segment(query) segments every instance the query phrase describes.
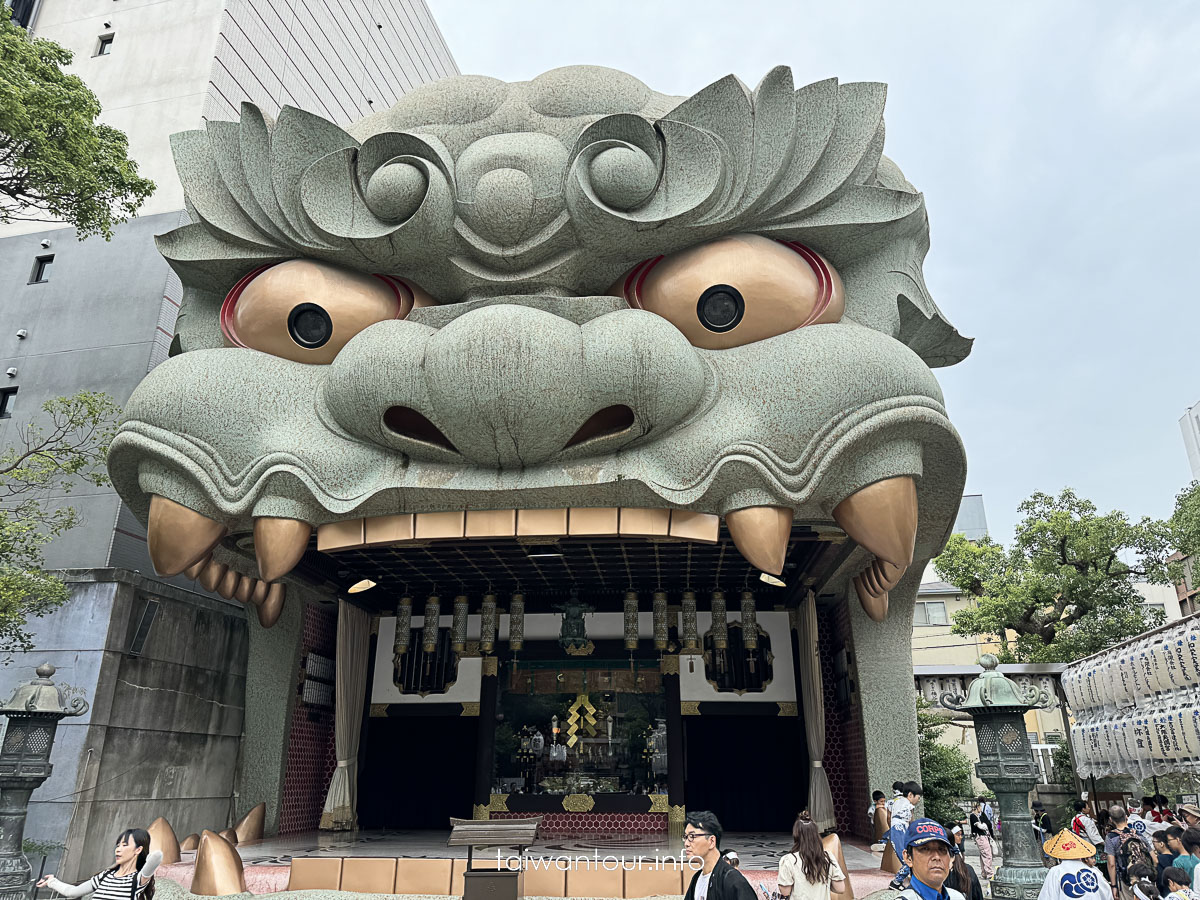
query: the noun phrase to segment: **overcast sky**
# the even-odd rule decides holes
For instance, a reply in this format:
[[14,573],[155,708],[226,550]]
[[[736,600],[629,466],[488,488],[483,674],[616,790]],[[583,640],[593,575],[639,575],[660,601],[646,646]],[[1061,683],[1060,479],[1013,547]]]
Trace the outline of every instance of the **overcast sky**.
[[731,72],[753,87],[773,65],[790,65],[797,85],[831,77],[888,83],[886,152],[927,199],[933,237],[924,271],[934,299],[961,333],[977,338],[971,357],[955,367],[936,370],[969,456],[968,492],[983,493],[992,535],[1009,541],[1020,501],[1032,492],[1072,487],[1104,508],[1164,518],[1190,477],[1177,419],[1200,398],[1196,281],[1200,274],[1196,219],[1200,206],[1200,4],[1180,2],[853,2],[497,2],[427,0],[462,71],[515,81],[568,64],[598,64],[629,71],[658,91],[686,96]]

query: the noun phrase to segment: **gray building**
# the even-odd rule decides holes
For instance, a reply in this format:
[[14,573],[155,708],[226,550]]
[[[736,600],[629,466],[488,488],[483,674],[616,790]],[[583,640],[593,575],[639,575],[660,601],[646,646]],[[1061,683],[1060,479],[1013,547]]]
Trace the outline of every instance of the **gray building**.
[[[12,7],[32,35],[57,41],[75,53],[72,69],[99,95],[104,121],[126,132],[140,172],[159,186],[139,217],[117,228],[113,240],[77,240],[72,228],[21,221],[0,228],[0,371],[0,446],[9,446],[45,400],[83,390],[105,391],[122,404],[147,372],[167,357],[181,295],[180,283],[155,249],[153,237],[188,221],[168,137],[212,120],[237,119],[240,103],[250,100],[271,117],[290,104],[344,125],[389,106],[414,87],[458,71],[424,0],[308,4],[285,0],[123,0],[33,0]],[[48,498],[78,508],[83,524],[48,547],[47,565],[70,569],[71,602],[51,617],[35,622],[37,652],[18,655],[0,674],[0,693],[6,695],[44,659],[58,666],[58,679],[92,702],[89,714],[61,725],[53,757],[54,775],[34,796],[26,836],[68,842],[65,858],[51,861],[66,879],[90,872],[107,859],[116,829],[165,814],[181,833],[224,824],[241,813],[238,788],[249,777],[241,740],[249,648],[256,638],[241,605],[223,600],[185,578],[157,579],[149,562],[144,530],[110,489],[81,485],[68,496]],[[291,670],[299,653],[299,621],[294,609],[272,635],[282,641],[278,666]]]

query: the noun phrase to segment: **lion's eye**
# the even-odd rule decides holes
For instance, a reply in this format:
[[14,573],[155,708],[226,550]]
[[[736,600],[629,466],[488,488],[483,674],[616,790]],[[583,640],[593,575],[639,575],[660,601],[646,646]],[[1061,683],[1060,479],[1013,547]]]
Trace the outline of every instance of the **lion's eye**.
[[221,313],[221,326],[228,344],[255,349],[302,363],[323,364],[331,362],[346,343],[365,328],[380,321],[406,317],[414,306],[433,305],[429,297],[413,284],[385,275],[368,275],[309,260],[293,260],[252,272],[238,283],[226,298]]
[[776,241],[756,235],[743,234],[726,237],[664,257],[647,260],[629,272],[611,291],[631,304],[669,319],[695,346],[710,349],[725,349],[768,338],[808,325],[840,321],[845,302],[841,281],[836,271],[817,253],[798,243]]

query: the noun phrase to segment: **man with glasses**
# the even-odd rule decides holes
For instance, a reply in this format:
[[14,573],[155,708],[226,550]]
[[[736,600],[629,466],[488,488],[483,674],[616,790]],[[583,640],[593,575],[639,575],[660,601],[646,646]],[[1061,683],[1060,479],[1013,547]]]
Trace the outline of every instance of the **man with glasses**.
[[690,860],[697,860],[703,865],[692,878],[684,900],[756,900],[755,892],[744,876],[723,857],[720,848],[720,841],[723,831],[713,812],[701,811],[687,814],[683,841],[684,855]]

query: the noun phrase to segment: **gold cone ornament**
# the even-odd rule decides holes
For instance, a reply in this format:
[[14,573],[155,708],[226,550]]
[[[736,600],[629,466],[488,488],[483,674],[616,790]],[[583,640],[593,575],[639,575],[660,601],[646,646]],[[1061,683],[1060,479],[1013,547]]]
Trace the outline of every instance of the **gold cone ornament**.
[[627,651],[636,651],[638,646],[639,629],[638,616],[638,594],[633,591],[627,591],[624,596],[623,607],[624,645]]
[[204,830],[200,837],[190,890],[192,894],[203,896],[225,896],[241,893],[247,893],[242,860],[235,847],[220,835],[209,830]]
[[266,803],[262,802],[253,807],[235,824],[234,828],[239,844],[262,839],[265,826]]
[[484,653],[493,653],[495,646],[498,620],[496,598],[496,594],[489,593],[484,595],[481,607],[481,624],[480,651]]
[[668,599],[665,591],[654,591],[652,603],[653,617],[653,628],[655,648],[660,651],[666,650],[668,645],[669,626],[667,617]]
[[163,864],[172,864],[181,861],[181,847],[172,827],[165,818],[159,817],[153,821],[147,829],[150,839],[150,852],[157,851],[162,852]]

